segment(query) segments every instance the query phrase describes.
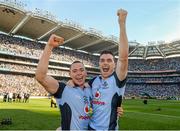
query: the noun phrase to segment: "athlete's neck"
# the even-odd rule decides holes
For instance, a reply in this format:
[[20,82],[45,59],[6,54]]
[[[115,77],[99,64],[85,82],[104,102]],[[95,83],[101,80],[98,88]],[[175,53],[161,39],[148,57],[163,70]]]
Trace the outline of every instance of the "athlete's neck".
[[78,86],[82,89],[86,88],[85,87],[84,83],[83,85]]
[[113,72],[107,76],[105,76],[101,75],[102,79],[105,80],[111,76],[112,76]]
[[83,89],[84,89],[85,85],[86,84],[79,85],[75,83],[74,84],[75,87],[79,87]]

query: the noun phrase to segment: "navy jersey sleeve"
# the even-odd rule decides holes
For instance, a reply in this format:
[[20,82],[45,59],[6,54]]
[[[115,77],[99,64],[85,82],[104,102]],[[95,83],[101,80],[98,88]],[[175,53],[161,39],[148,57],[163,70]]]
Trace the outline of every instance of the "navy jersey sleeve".
[[97,78],[95,77],[91,79],[91,81],[90,79],[88,83],[91,88],[92,86],[93,81]]
[[61,98],[63,92],[65,87],[66,87],[66,84],[62,82],[59,82],[59,87],[56,93],[52,95],[56,98]]
[[115,78],[117,86],[120,88],[124,87],[125,83],[126,85],[127,77],[123,80],[121,82],[119,79],[115,71],[114,74],[113,74]]

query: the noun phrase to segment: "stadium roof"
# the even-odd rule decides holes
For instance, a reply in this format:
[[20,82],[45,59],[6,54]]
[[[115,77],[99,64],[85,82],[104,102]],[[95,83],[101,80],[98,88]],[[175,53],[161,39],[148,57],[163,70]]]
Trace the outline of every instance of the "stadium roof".
[[[62,37],[64,37],[65,41],[64,46],[69,47],[73,49],[85,51],[89,53],[99,53],[103,50],[111,50],[116,56],[118,52],[118,38],[114,36],[110,36],[108,37],[102,36],[102,33],[93,28],[89,28],[88,30],[84,29],[79,25],[71,21],[65,21],[63,22],[58,20],[51,14],[47,11],[42,11],[38,9],[34,11],[27,11],[24,6],[18,3],[11,1],[0,1],[0,31],[7,33],[11,35],[16,35],[30,38],[34,40],[43,41],[47,41],[49,37],[53,33]],[[164,58],[177,56],[180,56],[180,41],[177,41],[169,43],[158,44],[143,46],[137,42],[129,42],[130,47],[129,48],[129,58],[141,59]]]

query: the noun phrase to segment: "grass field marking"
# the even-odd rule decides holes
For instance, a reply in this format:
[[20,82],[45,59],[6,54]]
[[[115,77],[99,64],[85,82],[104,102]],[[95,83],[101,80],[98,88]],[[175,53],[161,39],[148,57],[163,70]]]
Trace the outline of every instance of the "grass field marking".
[[136,113],[139,114],[137,113],[142,114],[152,115],[165,117],[176,118],[180,119],[180,116],[164,115],[160,114],[150,113],[138,112],[130,111],[125,111],[128,112]]

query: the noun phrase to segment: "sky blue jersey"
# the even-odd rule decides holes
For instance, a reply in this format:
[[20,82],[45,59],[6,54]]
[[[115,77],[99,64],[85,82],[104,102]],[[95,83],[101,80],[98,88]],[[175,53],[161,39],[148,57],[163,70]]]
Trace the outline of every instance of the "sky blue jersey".
[[92,93],[93,97],[92,102],[93,113],[92,117],[90,121],[90,129],[101,130],[114,130],[118,129],[117,118],[117,110],[118,104],[121,100],[122,102],[122,96],[123,96],[125,91],[125,87],[126,79],[125,79],[122,81],[119,80],[116,73],[115,72],[108,78],[104,80],[103,80],[101,76],[98,76],[89,81],[89,85],[92,87]]
[[56,97],[57,103],[59,105],[61,113],[61,124],[62,130],[87,130],[88,125],[90,118],[90,102],[92,98],[92,95],[91,88],[87,87],[83,89],[79,87],[70,87],[63,83],[59,83],[59,87],[57,92],[53,95]]

